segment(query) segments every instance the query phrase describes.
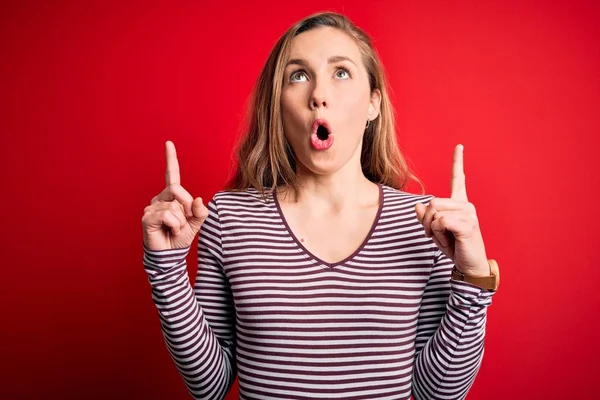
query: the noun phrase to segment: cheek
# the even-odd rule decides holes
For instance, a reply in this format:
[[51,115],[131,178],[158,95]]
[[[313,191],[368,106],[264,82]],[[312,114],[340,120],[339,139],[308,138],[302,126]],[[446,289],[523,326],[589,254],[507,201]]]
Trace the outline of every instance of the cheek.
[[357,95],[355,90],[351,93],[345,93],[341,96],[340,100],[340,105],[345,109],[352,112],[352,116],[360,117],[367,114],[370,99],[368,93],[361,93]]
[[343,110],[343,121],[342,123],[347,131],[355,133],[361,137],[364,132],[364,126],[365,126],[368,113],[370,99],[368,94],[361,93],[360,95],[356,95],[356,91],[353,95],[348,95],[340,97],[340,109]]
[[280,104],[282,116],[285,126],[292,127],[296,125],[299,121],[300,117],[298,101],[293,93],[286,93],[282,93]]
[[294,149],[296,151],[298,151],[298,146],[300,138],[300,135],[294,133],[299,131],[301,120],[299,114],[299,108],[294,97],[288,93],[283,92],[280,101],[281,113],[283,125],[283,130],[284,136]]

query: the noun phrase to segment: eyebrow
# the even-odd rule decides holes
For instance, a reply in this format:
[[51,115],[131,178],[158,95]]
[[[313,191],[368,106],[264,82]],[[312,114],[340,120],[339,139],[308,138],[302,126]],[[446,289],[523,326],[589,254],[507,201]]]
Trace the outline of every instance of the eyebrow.
[[[344,56],[333,56],[328,58],[328,64],[336,63],[342,61],[348,61],[355,65],[356,67],[356,63],[353,60],[348,57]],[[287,62],[286,67],[290,65],[297,65],[305,67],[308,67],[308,64],[306,60],[302,59],[291,59]]]

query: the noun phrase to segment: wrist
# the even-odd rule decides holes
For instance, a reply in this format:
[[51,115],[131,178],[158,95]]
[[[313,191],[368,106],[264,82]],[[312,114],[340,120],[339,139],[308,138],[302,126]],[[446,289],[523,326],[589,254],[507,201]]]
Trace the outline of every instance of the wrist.
[[488,261],[486,260],[485,264],[481,264],[479,267],[475,268],[462,269],[458,268],[457,269],[462,273],[469,276],[478,278],[481,277],[486,277],[490,275],[491,273],[491,267]]
[[497,262],[491,259],[487,261],[487,272],[485,272],[483,276],[475,276],[474,273],[484,273],[477,270],[473,272],[462,272],[455,266],[451,276],[453,280],[467,282],[488,290],[497,290],[499,283],[499,271]]

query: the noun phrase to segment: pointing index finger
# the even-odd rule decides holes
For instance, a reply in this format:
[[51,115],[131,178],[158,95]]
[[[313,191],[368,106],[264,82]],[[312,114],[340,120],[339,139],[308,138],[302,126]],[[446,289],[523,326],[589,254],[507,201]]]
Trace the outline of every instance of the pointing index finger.
[[467,201],[466,182],[464,170],[463,155],[463,151],[464,147],[462,144],[458,144],[454,150],[453,164],[452,169],[451,192],[451,199],[462,200]]
[[169,186],[172,184],[180,184],[180,173],[178,160],[174,143],[168,140],[165,145],[166,157],[166,170],[165,177],[166,185]]

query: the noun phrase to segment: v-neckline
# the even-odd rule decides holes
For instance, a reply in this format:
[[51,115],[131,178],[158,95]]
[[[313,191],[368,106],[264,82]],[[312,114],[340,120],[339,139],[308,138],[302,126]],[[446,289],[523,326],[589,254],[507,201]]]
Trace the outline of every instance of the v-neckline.
[[327,262],[314,254],[304,246],[292,230],[282,210],[281,205],[277,196],[277,192],[275,189],[272,193],[277,212],[286,229],[287,232],[303,253],[318,263],[331,268],[347,263],[356,257],[368,243],[379,222],[385,200],[383,186],[381,183],[377,183],[379,193],[378,208],[375,217],[367,234],[357,249],[353,251],[350,255],[339,261],[335,262]]

